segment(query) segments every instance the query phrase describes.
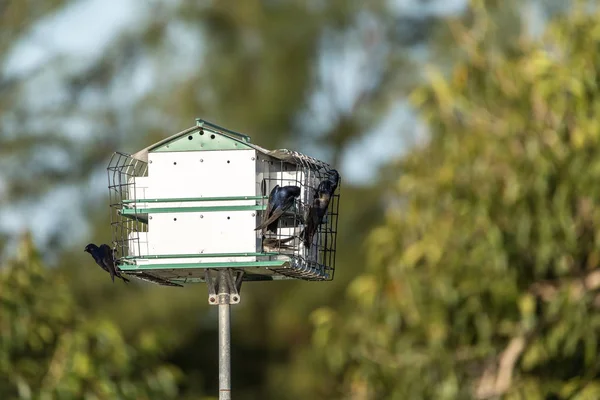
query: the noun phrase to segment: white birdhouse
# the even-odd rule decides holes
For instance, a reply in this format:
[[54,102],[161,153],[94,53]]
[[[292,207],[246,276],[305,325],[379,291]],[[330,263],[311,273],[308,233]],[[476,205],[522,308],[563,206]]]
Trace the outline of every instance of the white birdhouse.
[[[196,125],[150,146],[131,155],[116,152],[111,159],[108,169],[113,244],[119,268],[126,274],[163,284],[174,283],[180,284],[204,282],[206,269],[228,268],[243,271],[243,281],[288,279],[333,280],[339,199],[339,175],[326,163],[290,150],[267,150],[251,143],[250,138],[199,119]],[[270,217],[272,221],[264,229],[260,226]]]

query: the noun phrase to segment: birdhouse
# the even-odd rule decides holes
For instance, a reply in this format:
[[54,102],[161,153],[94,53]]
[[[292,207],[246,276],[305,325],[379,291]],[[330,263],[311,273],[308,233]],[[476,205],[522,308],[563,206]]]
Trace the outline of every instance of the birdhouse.
[[249,137],[198,119],[196,125],[133,154],[114,153],[108,167],[108,173],[113,243],[117,264],[123,273],[161,284],[182,284],[204,282],[207,270],[226,268],[242,272],[243,281],[297,279],[323,281],[334,279],[335,254],[339,199],[339,175],[326,163],[291,150],[268,150],[251,143]]

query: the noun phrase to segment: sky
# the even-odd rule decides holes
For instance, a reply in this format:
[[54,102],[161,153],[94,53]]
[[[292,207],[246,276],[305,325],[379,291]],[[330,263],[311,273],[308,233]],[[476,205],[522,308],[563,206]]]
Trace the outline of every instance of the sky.
[[[70,68],[82,68],[87,64],[93,63],[100,57],[112,40],[125,31],[129,31],[141,28],[136,22],[145,20],[145,16],[152,12],[151,2],[139,0],[118,0],[118,7],[107,7],[108,0],[79,0],[57,13],[42,20],[18,42],[4,64],[3,69],[6,77],[27,73],[59,54],[65,55],[76,54],[78,61]],[[362,140],[351,147],[345,155],[341,169],[346,181],[357,184],[368,183],[376,173],[378,166],[401,153],[404,146],[392,129],[387,129],[392,124],[412,125],[416,123],[406,103],[402,102],[395,106],[392,114],[383,123],[382,127],[373,131],[369,140]],[[351,99],[357,94],[352,92],[360,72],[355,69],[363,61],[357,52],[347,51],[336,58],[329,57],[324,63],[337,64],[324,73],[337,80],[332,86],[341,98]],[[446,15],[461,12],[466,7],[466,0],[430,1],[424,3],[417,0],[394,0],[389,2],[396,13],[408,15]],[[126,88],[142,95],[153,82],[143,70],[139,72],[140,77]],[[85,129],[76,129],[78,133],[85,134]],[[356,161],[359,157],[363,162],[361,166]],[[179,35],[179,39],[186,36]]]
[[[97,61],[112,41],[124,32],[132,32],[143,28],[139,21],[151,21],[152,5],[156,3],[140,0],[79,0],[40,21],[16,43],[6,60],[0,65],[6,78],[25,74],[58,55],[67,56],[71,70],[83,68]],[[417,119],[406,100],[397,103],[377,127],[351,144],[343,155],[339,169],[345,182],[352,184],[368,184],[376,177],[379,167],[407,151],[414,139],[426,135],[426,127]],[[84,196],[79,188],[70,187],[58,188],[37,204],[9,208],[0,213],[0,230],[16,232],[35,226],[34,237],[39,244],[46,242],[60,215],[71,213],[70,220],[65,228],[75,240],[88,232],[83,214],[73,215],[74,209],[80,201],[92,201],[95,196],[106,192],[106,173],[104,169],[92,175]],[[337,54],[321,54],[318,64],[320,79],[329,83],[327,87],[332,93],[314,93],[309,106],[316,114],[328,112],[323,106],[323,96],[333,97],[335,106],[342,110],[350,110],[365,82],[362,70],[371,55],[364,53],[363,48],[342,47]],[[431,1],[407,0],[390,0],[391,9],[399,14],[418,15],[445,15],[461,13],[465,8],[466,0]],[[132,102],[149,90],[154,83],[152,65],[140,65],[131,79],[121,85],[121,90],[112,94],[113,101]],[[203,46],[194,39],[187,40],[180,27],[172,26],[175,51],[201,53]],[[93,130],[84,122],[73,120],[65,127],[65,134],[85,141]],[[532,1],[530,9],[534,30],[539,30],[543,23],[535,7],[536,1]],[[320,158],[319,149],[305,143],[299,143],[296,150]],[[38,97],[34,87],[31,102],[55,101],[51,95]],[[189,69],[198,67],[194,65],[178,65],[179,75],[184,76]],[[175,6],[177,2],[158,2],[164,7]],[[412,132],[412,135],[398,135],[398,126],[404,132]],[[327,123],[327,115],[320,115],[323,124]],[[213,121],[226,127],[226,121]],[[133,151],[136,149],[115,149],[115,151]],[[183,127],[173,127],[173,134]],[[190,60],[198,58],[186,57]]]

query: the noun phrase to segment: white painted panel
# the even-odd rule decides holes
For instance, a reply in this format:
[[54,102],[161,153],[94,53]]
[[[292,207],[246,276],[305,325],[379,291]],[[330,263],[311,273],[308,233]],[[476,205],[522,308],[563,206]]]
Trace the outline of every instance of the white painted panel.
[[128,180],[129,185],[129,189],[128,198],[133,200],[134,199],[143,199],[148,198],[147,194],[150,183],[149,177],[133,177]]
[[305,186],[305,176],[304,172],[294,165],[277,161],[270,163],[268,158],[263,156],[259,158],[256,168],[256,172],[257,192],[260,192],[260,186],[263,180],[267,178],[265,195],[268,195],[275,185],[284,186],[293,185],[302,187]]
[[[170,152],[154,153],[149,153],[149,175],[151,183],[148,196],[154,198],[184,198],[207,197],[256,196],[255,158],[256,150],[227,150],[225,151]],[[149,204],[150,207],[209,206],[234,205],[250,205],[256,202],[252,200],[229,202],[201,202],[163,203]]]
[[151,253],[149,251],[148,240],[148,236],[147,232],[131,232],[128,238],[129,256],[145,256]]
[[[151,255],[203,254],[210,253],[256,253],[255,215],[255,211],[220,211],[218,212],[204,212],[152,214],[152,218],[149,222],[149,247]],[[244,261],[255,261],[257,257],[234,258],[218,257],[202,258],[181,259],[181,262],[221,262]]]

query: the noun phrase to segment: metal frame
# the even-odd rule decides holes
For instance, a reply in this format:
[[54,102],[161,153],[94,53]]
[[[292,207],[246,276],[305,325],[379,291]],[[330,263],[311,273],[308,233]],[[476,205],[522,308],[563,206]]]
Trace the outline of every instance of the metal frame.
[[155,199],[151,199],[123,200],[122,204],[139,203],[156,203],[179,202],[185,202],[214,201],[220,201],[243,200],[261,200],[267,198],[266,196],[231,196],[227,197],[210,197],[188,198],[175,198]]
[[235,272],[231,269],[223,269],[216,272],[216,277],[211,270],[205,270],[205,280],[207,284],[209,305],[218,305],[219,358],[219,400],[231,400],[231,364],[230,305],[237,304],[242,300],[240,294],[244,271],[239,271]]
[[[274,159],[268,156],[259,157],[263,176],[269,176],[263,179],[262,192],[263,197],[268,198],[269,189],[275,185],[295,184],[303,188],[303,194],[297,203],[297,208],[301,212],[291,213],[291,225],[296,227],[303,217],[302,211],[308,210],[312,203],[313,195],[319,184],[327,176],[327,172],[331,169],[329,165],[313,158],[288,150],[277,150],[280,159]],[[313,268],[322,270],[321,278],[316,279],[305,271],[296,272],[292,269],[287,268],[274,270],[291,278],[310,280],[321,280],[328,281],[333,279],[335,268],[335,253],[337,234],[340,182],[337,190],[331,198],[327,213],[327,222],[319,226],[316,235],[316,241],[307,254],[296,249],[291,253],[282,251],[282,254],[289,255],[292,264],[305,264]],[[273,168],[279,171],[286,171],[294,178],[283,178],[283,174],[279,174],[279,178],[270,176]],[[283,234],[270,235],[273,239],[283,240],[287,239]],[[280,220],[279,227],[283,225]],[[300,236],[294,235],[300,240]],[[315,258],[311,261],[311,256]]]
[[[134,240],[138,245],[137,254],[140,254],[139,241],[139,232],[147,232],[147,225],[137,217],[131,218],[126,218],[123,214],[118,211],[123,208],[124,192],[128,195],[133,192],[133,199],[127,199],[132,201],[134,209],[136,208],[137,196],[135,177],[146,177],[148,174],[148,163],[134,158],[127,154],[115,152],[111,158],[107,169],[109,185],[109,202],[111,210],[110,216],[113,239],[113,247],[115,248],[117,255],[129,254],[130,235],[134,234]],[[128,240],[123,240],[124,236]]]
[[265,206],[259,205],[243,205],[239,206],[221,206],[199,207],[167,207],[145,208],[140,208],[132,209],[124,208],[120,210],[120,213],[125,216],[135,216],[140,214],[157,213],[178,213],[201,212],[230,211],[264,210]]
[[[295,229],[291,233],[290,228],[303,223],[304,214],[312,202],[312,195],[320,180],[325,179],[328,169],[325,164],[288,150],[280,161],[262,153],[257,153],[257,173],[262,173],[261,193],[241,196],[200,197],[188,198],[136,198],[142,194],[136,186],[137,182],[134,178],[147,176],[148,164],[123,153],[115,153],[108,169],[110,185],[113,233],[113,240],[123,272],[147,271],[163,279],[168,275],[171,282],[190,283],[198,281],[184,278],[176,280],[174,272],[189,269],[223,268],[229,266],[236,268],[263,268],[269,271],[267,275],[278,274],[283,277],[277,279],[333,280],[335,267],[335,247],[339,198],[338,190],[330,200],[325,224],[319,226],[315,241],[308,252],[301,245],[300,231]],[[276,183],[282,186],[290,184],[302,187],[302,196],[296,203],[295,208],[285,214],[280,221],[277,234],[268,234],[270,240],[287,240],[286,234],[292,233],[294,246],[283,248],[280,243],[273,248],[264,247],[262,251],[237,253],[176,254],[162,255],[147,255],[141,252],[139,233],[147,231],[147,224],[152,214],[199,212],[238,211],[256,211],[260,214],[266,209],[270,190]],[[224,257],[258,257],[257,261],[230,260],[226,262],[198,262],[191,259],[223,258]],[[231,201],[255,201],[255,205],[216,205],[204,206],[192,204],[207,202],[227,202]],[[166,263],[153,263],[145,264],[143,260],[153,260],[166,259]],[[189,263],[171,262],[168,259],[190,259]],[[190,204],[184,207],[164,206],[175,203]],[[137,246],[135,251],[132,256],[131,246]],[[275,278],[263,276],[262,280]],[[245,279],[251,279],[249,273]]]

